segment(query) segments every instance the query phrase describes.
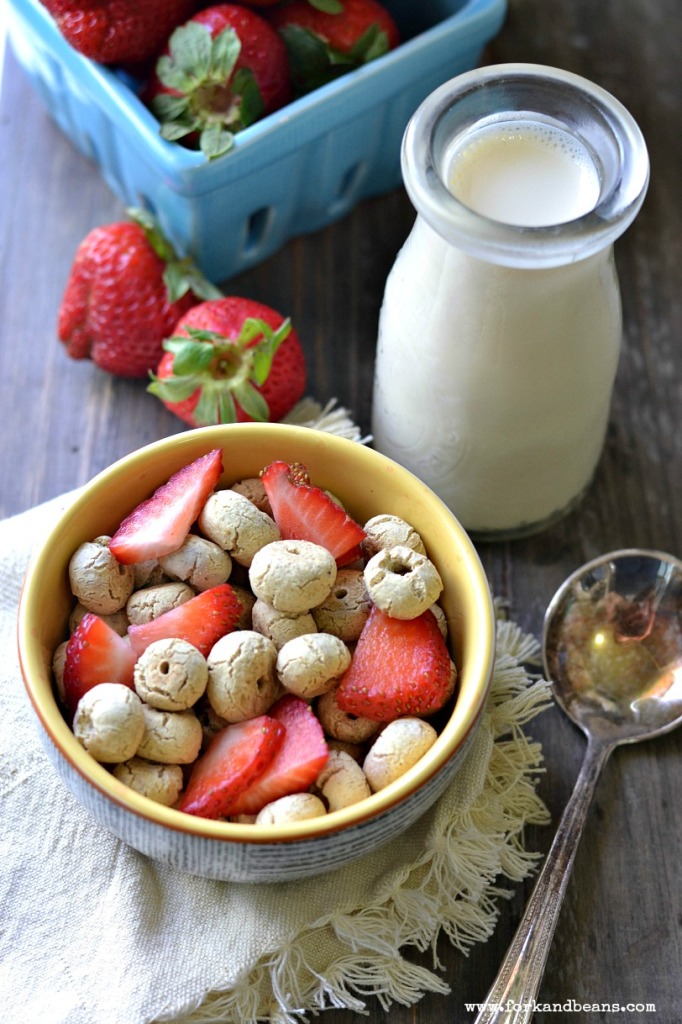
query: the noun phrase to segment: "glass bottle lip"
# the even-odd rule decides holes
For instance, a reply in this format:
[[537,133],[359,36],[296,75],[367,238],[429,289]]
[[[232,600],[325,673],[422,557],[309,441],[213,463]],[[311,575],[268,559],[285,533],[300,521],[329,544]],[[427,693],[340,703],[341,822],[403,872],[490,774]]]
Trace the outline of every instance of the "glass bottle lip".
[[[507,266],[526,267],[554,267],[581,260],[611,245],[628,228],[642,205],[649,181],[649,159],[643,135],[629,111],[610,93],[575,73],[535,64],[519,63],[492,65],[461,74],[432,92],[414,113],[404,134],[401,155],[404,185],[417,211],[443,238],[477,258]],[[444,163],[455,138],[494,116],[543,121],[575,136],[594,158],[601,189],[595,206],[582,216],[556,225],[527,227],[503,223],[476,212],[458,200],[446,186]]]

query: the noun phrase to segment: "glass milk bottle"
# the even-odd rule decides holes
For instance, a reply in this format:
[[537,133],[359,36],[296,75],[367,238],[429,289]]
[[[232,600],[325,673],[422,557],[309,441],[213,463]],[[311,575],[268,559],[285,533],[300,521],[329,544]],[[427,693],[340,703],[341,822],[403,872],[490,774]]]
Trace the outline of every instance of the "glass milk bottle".
[[620,297],[612,246],[641,208],[650,172],[645,143],[633,118],[611,94],[572,73],[536,65],[515,64],[486,67],[460,76],[440,87],[418,108],[405,133],[402,154],[404,183],[417,212],[416,222],[388,277],[379,323],[372,424],[375,447],[411,470],[435,490],[474,537],[493,540],[523,536],[541,530],[574,507],[588,487],[603,447],[620,348],[622,326]]

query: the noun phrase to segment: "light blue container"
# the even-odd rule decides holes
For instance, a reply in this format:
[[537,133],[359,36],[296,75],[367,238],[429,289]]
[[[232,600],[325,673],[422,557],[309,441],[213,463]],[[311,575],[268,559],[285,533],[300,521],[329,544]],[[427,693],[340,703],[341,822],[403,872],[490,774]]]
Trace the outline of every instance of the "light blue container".
[[143,205],[156,214],[165,232],[182,253],[192,253],[207,276],[216,282],[224,281],[269,257],[291,237],[318,230],[343,216],[361,199],[386,192],[400,183],[400,146],[405,127],[418,105],[438,85],[477,64],[484,46],[500,29],[506,12],[506,0],[385,0],[406,42],[392,52],[264,118],[238,135],[232,151],[209,163],[201,154],[161,140],[156,119],[136,96],[129,80],[73,51],[38,0],[7,0],[9,39],[16,58],[58,125],[83,154],[97,163],[110,189],[127,205]]

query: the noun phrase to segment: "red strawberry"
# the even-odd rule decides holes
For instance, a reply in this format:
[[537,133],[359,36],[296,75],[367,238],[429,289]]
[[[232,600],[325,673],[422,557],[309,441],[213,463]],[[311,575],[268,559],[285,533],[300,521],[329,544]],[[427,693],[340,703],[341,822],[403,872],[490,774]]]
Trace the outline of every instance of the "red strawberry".
[[222,584],[202,592],[180,605],[143,624],[131,624],[128,628],[128,635],[135,654],[138,658],[150,644],[156,640],[174,638],[186,640],[206,656],[219,638],[235,629],[242,613],[242,607],[230,584]]
[[53,16],[63,36],[75,49],[87,57],[102,63],[142,63],[157,55],[175,26],[189,18],[197,6],[197,0],[42,0],[43,4]]
[[86,613],[68,641],[63,675],[64,697],[68,713],[73,716],[80,698],[98,683],[109,682],[121,683],[133,688],[133,672],[136,656],[129,642],[118,634],[96,614]]
[[160,557],[178,549],[182,544],[203,506],[219,480],[223,467],[221,449],[215,449],[179,470],[148,499],[139,504],[122,522],[111,539],[109,548],[120,563],[132,564]]
[[310,484],[307,470],[300,464],[289,465],[282,461],[276,461],[268,466],[260,475],[270,502],[274,518],[284,539],[309,540],[326,548],[334,555],[338,566],[346,565],[356,560],[360,553],[359,546],[366,536],[362,527],[346,513],[344,509],[320,488]]
[[290,80],[286,47],[276,31],[258,14],[242,6],[231,4],[219,4],[199,12],[184,25],[175,30],[169,40],[167,52],[158,60],[155,74],[144,97],[161,124],[161,136],[170,141],[184,140],[193,145],[198,139],[199,148],[210,160],[226,152],[233,146],[234,135],[263,116],[285,105],[290,100]]
[[284,39],[289,56],[292,80],[298,93],[306,93],[337,78],[341,75],[381,56],[399,44],[399,32],[392,17],[382,4],[374,0],[292,0],[269,13],[269,19]]
[[163,401],[166,407],[191,426],[258,420],[278,421],[297,403],[304,393],[306,381],[305,357],[297,334],[280,314],[262,303],[238,297],[224,297],[197,305],[180,319],[171,338],[163,344],[166,350],[148,390]]
[[200,300],[197,296],[209,298],[220,294],[189,261],[179,259],[150,216],[142,210],[129,211],[133,220],[99,227],[89,233],[78,248],[62,300],[58,320],[58,335],[70,357],[77,359],[91,358],[102,370],[126,377],[146,377],[156,366],[163,353],[162,342],[171,332],[178,319]]
[[259,778],[272,762],[284,739],[285,730],[283,725],[266,714],[243,722],[229,725],[216,734],[205,753],[194,765],[187,787],[177,807],[185,812],[207,818],[216,818],[229,813],[225,810],[251,785]]
[[337,691],[338,706],[347,713],[383,722],[407,715],[426,716],[442,707],[452,692],[450,659],[448,650],[433,613],[429,610],[413,620],[397,620],[373,607],[360,637],[350,666],[342,678]]
[[283,743],[270,765],[244,792],[224,807],[224,813],[229,815],[246,814],[256,814],[267,804],[285,795],[307,791],[314,782],[328,759],[328,749],[321,725],[309,705],[303,700],[288,693],[278,700],[268,713],[269,717],[282,724],[285,731]]

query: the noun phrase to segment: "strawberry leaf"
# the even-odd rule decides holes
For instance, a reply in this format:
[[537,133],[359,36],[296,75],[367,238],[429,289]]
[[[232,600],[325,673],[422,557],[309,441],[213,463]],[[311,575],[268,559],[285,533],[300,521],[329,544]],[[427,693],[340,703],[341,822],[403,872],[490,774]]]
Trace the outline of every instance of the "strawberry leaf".
[[208,160],[214,159],[228,152],[232,147],[234,143],[234,134],[219,123],[212,123],[201,131],[199,145],[201,152],[205,155]]
[[253,370],[251,376],[257,385],[262,386],[269,375],[274,357],[279,347],[289,334],[291,330],[291,323],[288,318],[278,327],[277,331],[273,332],[271,326],[262,321],[254,321],[259,327],[259,333],[263,333],[263,340],[251,349]]
[[171,35],[169,41],[169,56],[163,55],[156,64],[156,73],[161,82],[168,87],[184,92],[190,91],[197,83],[208,75],[211,65],[213,42],[210,31],[205,26],[190,20],[188,23],[177,28]]
[[241,127],[246,127],[261,118],[265,112],[265,105],[254,74],[249,68],[240,68],[235,73],[231,84],[234,92],[240,97],[239,112]]
[[218,408],[219,422],[227,424],[236,422],[236,411],[233,399],[230,392],[221,392],[219,396]]
[[174,302],[183,297],[190,289],[190,284],[179,262],[175,262],[168,265],[163,273],[164,281],[168,295],[169,301]]
[[177,257],[175,250],[169,241],[163,233],[157,220],[148,210],[138,207],[129,207],[126,212],[129,218],[144,230],[146,239],[159,257],[167,263],[175,261]]
[[191,374],[198,373],[210,366],[215,354],[215,347],[209,343],[186,340],[184,344],[179,344],[174,350],[174,360],[173,364],[174,372],[179,378]]
[[299,92],[306,93],[329,79],[329,62],[326,42],[308,29],[292,24],[283,27],[279,30],[286,46],[290,64],[292,81]]
[[160,128],[160,135],[166,141],[171,142],[178,141],[193,133],[196,129],[195,124],[181,120],[162,124]]
[[174,352],[180,347],[187,342],[188,337],[196,341],[210,342],[213,345],[223,345],[226,341],[225,337],[220,333],[200,328],[190,326],[185,328],[187,332],[187,336],[183,335],[174,335],[164,341],[163,345],[167,351]]
[[324,13],[331,14],[342,14],[344,11],[344,6],[341,0],[308,0],[310,6]]
[[189,108],[189,99],[187,95],[183,94],[179,95],[166,93],[160,93],[152,99],[151,107],[158,119],[164,123],[170,121],[183,121],[188,124],[193,124],[194,118]]
[[190,257],[179,258],[172,244],[163,232],[157,219],[145,208],[131,207],[126,210],[129,218],[143,229],[147,240],[155,252],[166,264],[163,275],[169,303],[175,303],[190,290],[200,298],[209,299],[222,298],[222,293],[202,273]]
[[168,264],[164,273],[164,278],[170,302],[175,302],[190,290],[197,296],[206,300],[221,298],[223,293],[213,285],[201,272],[189,257],[181,260],[177,260]]
[[218,420],[218,410],[220,398],[215,389],[210,382],[203,382],[200,386],[201,389],[198,401],[194,411],[194,418],[199,426],[215,424]]
[[[160,82],[165,86],[170,89],[176,90],[184,95],[188,93],[192,86],[192,78],[183,70],[177,66],[172,56],[168,55],[163,55],[158,60],[156,66],[156,74]],[[161,98],[162,97],[156,97],[154,101],[154,107]]]
[[194,377],[186,377],[182,378],[171,376],[164,378],[160,378],[150,373],[151,381],[146,390],[164,401],[173,403],[186,400],[194,393],[201,384],[201,379]]
[[357,41],[351,51],[351,58],[354,64],[358,65],[372,61],[387,53],[389,49],[388,35],[377,24],[372,24]]
[[232,75],[241,51],[241,42],[236,32],[228,26],[213,39],[210,56],[210,72],[213,80],[219,82],[226,82]]
[[256,421],[265,422],[269,419],[269,408],[263,396],[247,381],[245,381],[235,387],[234,392],[235,397],[244,411]]
[[272,334],[272,330],[269,324],[262,320],[254,317],[247,317],[244,321],[239,333],[238,342],[241,349],[245,348],[260,335],[267,336],[268,332]]
[[190,258],[186,258],[177,265],[182,266],[184,279],[192,292],[197,296],[205,300],[209,300],[218,299],[223,297],[223,292],[218,288],[203,275],[195,263]]

